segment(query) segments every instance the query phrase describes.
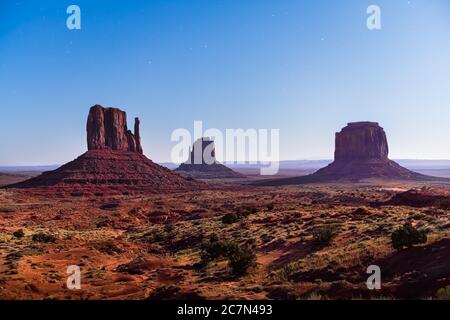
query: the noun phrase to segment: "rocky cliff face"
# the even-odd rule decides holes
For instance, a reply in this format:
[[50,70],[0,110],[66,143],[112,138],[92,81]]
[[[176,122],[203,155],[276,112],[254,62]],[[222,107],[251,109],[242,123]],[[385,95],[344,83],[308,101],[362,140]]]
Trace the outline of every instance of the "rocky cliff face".
[[335,161],[349,161],[374,159],[379,160],[387,160],[389,150],[386,135],[382,127],[380,127],[378,123],[372,122],[357,122],[353,123],[350,123],[338,133],[336,133],[335,147]]
[[143,152],[141,145],[139,130],[139,125],[140,123],[138,118],[135,119],[135,135],[127,128],[127,117],[125,112],[115,108],[105,108],[99,105],[95,105],[90,110],[87,122],[87,138],[88,150],[109,150],[144,153]]

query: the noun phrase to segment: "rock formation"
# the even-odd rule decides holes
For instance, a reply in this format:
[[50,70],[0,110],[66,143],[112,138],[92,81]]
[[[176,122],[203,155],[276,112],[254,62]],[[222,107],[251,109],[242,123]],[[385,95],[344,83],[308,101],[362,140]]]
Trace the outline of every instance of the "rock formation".
[[87,124],[87,137],[88,151],[76,159],[53,171],[46,172],[39,176],[7,187],[10,188],[46,188],[58,193],[92,194],[105,192],[110,193],[139,193],[174,192],[188,190],[199,187],[202,183],[181,176],[168,169],[154,163],[143,155],[140,138],[139,125],[139,118],[135,119],[134,134],[127,129],[126,113],[118,109],[112,108],[107,108],[97,105],[90,109]]
[[341,132],[336,133],[335,146],[335,162],[361,161],[373,159],[384,160],[388,160],[388,145],[386,135],[383,129],[379,125],[378,123],[370,122],[358,122],[354,123],[349,123],[347,127],[343,128]]
[[135,118],[135,135],[127,128],[127,117],[125,112],[115,108],[104,108],[99,105],[91,107],[89,114],[87,124],[87,136],[88,150],[111,150],[137,152],[142,154],[143,153],[140,140],[139,128],[140,122],[138,118]]
[[386,135],[383,129],[378,123],[372,122],[355,122],[348,125],[336,134],[335,145],[335,158],[333,163],[311,175],[300,177],[272,180],[261,183],[267,185],[275,185],[296,184],[314,182],[341,181],[357,181],[365,179],[375,178],[395,180],[442,180],[442,179],[423,175],[409,170],[401,166],[388,158],[389,149]]
[[201,138],[194,142],[192,149],[190,151],[188,160],[179,166],[175,171],[186,176],[201,179],[237,178],[243,178],[244,176],[230,169],[217,161],[215,157],[215,146],[214,141],[209,138]]

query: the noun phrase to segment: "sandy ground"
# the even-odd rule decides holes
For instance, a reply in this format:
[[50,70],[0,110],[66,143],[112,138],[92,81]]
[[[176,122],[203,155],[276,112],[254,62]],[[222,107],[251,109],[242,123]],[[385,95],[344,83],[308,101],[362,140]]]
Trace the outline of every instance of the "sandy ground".
[[[438,289],[450,285],[450,211],[437,207],[417,208],[382,204],[398,192],[421,186],[413,183],[372,181],[358,184],[327,184],[268,188],[245,186],[235,190],[228,188],[208,190],[176,194],[54,198],[17,190],[0,190],[0,299],[305,299],[375,299],[434,298]],[[219,259],[204,267],[198,267],[203,244],[214,234],[222,240],[245,246],[250,242],[258,262],[245,276],[236,276],[231,273],[226,259]],[[390,233],[407,222],[411,222],[419,229],[428,231],[428,240],[426,244],[398,252],[391,247]],[[372,292],[366,288],[367,267],[373,264],[379,265],[382,271],[382,290]],[[66,285],[69,265],[81,266],[81,290],[69,290]],[[335,229],[335,237],[329,244],[319,243],[314,238],[315,231],[326,226]],[[239,215],[238,221],[228,224],[222,222],[222,217],[230,212]],[[48,242],[35,238],[36,234],[52,235]],[[19,230],[23,230],[23,238],[13,234]]]

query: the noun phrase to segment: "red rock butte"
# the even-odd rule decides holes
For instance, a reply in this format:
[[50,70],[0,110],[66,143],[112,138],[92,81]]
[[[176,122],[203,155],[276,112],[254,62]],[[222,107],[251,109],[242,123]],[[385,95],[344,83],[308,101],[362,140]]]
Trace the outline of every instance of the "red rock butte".
[[366,179],[375,178],[390,180],[415,180],[424,181],[445,180],[440,178],[423,175],[409,170],[401,166],[388,158],[389,149],[385,131],[377,122],[355,122],[349,124],[336,134],[335,141],[335,159],[330,165],[317,171],[316,173],[306,176],[282,179],[277,179],[264,182],[261,185],[285,185],[306,183],[336,181],[358,181]]
[[215,179],[238,178],[244,178],[244,175],[234,171],[233,170],[218,162],[215,157],[215,146],[214,141],[209,138],[205,137],[195,141],[191,150],[187,161],[179,166],[175,171],[185,176],[200,179]]
[[140,123],[139,118],[135,118],[134,133],[127,129],[127,117],[125,112],[115,108],[104,108],[99,105],[91,107],[87,122],[87,136],[88,150],[110,150],[125,151],[143,153],[140,137]]
[[200,185],[197,181],[183,177],[166,168],[154,163],[143,154],[139,130],[140,122],[138,118],[135,119],[134,133],[128,130],[126,113],[116,108],[104,108],[99,105],[95,105],[90,110],[87,122],[87,141],[88,151],[76,159],[53,171],[45,172],[39,176],[7,187],[8,188],[50,188],[52,192],[84,194],[107,192],[124,193],[149,193],[187,191]]

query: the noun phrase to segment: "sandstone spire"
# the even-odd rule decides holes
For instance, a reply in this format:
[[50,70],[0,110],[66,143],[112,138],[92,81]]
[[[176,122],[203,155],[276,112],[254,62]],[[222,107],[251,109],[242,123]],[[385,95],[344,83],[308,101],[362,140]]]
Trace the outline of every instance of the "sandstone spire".
[[136,152],[141,153],[142,155],[143,151],[142,146],[141,147],[140,129],[140,122],[139,118],[136,117],[135,120],[134,131],[134,135],[136,146]]

